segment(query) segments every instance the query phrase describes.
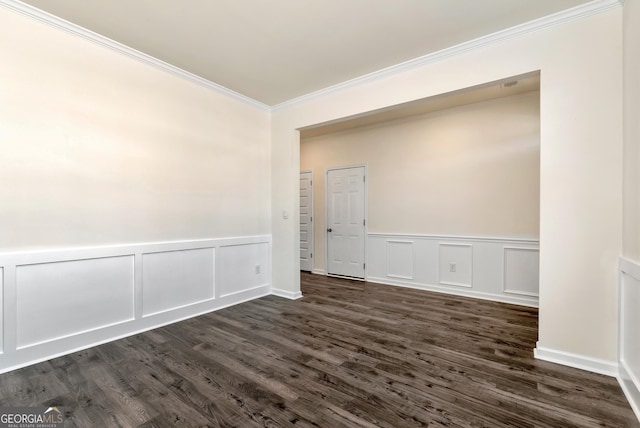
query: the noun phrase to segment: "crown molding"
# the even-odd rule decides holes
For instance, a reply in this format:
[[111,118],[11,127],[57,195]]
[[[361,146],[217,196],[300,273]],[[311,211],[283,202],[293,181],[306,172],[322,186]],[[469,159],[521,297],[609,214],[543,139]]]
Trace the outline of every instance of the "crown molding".
[[0,0],[0,5],[6,8],[53,27],[83,38],[94,43],[159,69],[240,101],[266,111],[270,111],[270,106],[265,104],[218,84],[151,56],[87,29],[17,0]]
[[595,15],[612,9],[622,7],[625,0],[596,0],[509,28],[450,47],[367,74],[323,89],[306,94],[272,106],[271,111],[278,111],[347,89],[357,87],[367,83],[419,68],[432,63],[489,45],[569,22]]
[[230,97],[265,111],[278,111],[347,89],[357,87],[370,82],[415,69],[435,62],[489,45],[547,28],[601,13],[624,5],[625,0],[594,0],[585,4],[478,38],[413,59],[316,91],[300,96],[272,106],[268,105],[149,55],[32,6],[17,0],[0,0],[0,5],[10,10],[110,49],[149,65]]

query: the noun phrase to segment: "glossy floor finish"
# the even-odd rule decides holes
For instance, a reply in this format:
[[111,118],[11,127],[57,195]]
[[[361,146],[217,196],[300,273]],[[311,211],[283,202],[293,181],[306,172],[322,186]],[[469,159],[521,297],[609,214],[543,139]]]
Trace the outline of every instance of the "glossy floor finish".
[[529,308],[381,285],[302,274],[303,298],[295,302],[271,296],[2,375],[0,375],[0,406],[63,405],[69,417],[67,427],[202,426],[405,427],[640,427],[615,379],[532,359],[537,333],[537,310]]

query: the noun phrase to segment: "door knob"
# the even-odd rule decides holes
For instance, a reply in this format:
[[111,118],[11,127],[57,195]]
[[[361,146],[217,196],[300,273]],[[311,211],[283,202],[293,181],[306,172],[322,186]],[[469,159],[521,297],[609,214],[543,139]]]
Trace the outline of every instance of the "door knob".
[[332,232],[332,228],[328,228],[327,231],[328,232]]

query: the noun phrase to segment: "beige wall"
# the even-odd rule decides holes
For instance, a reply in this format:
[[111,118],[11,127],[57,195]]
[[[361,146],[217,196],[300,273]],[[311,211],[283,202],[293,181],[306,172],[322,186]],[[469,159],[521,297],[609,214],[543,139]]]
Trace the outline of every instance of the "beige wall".
[[77,37],[0,8],[0,225],[0,251],[4,251],[238,236],[269,233],[270,117],[269,113]]
[[[293,291],[299,290],[299,227],[297,223],[298,208],[299,140],[297,129],[402,103],[534,71],[541,70],[540,235],[540,308],[539,346],[546,348],[615,362],[617,355],[617,260],[622,243],[622,9],[618,7],[601,13],[454,55],[381,79],[374,79],[277,110],[272,115],[272,194],[273,286]],[[283,209],[292,213],[287,220],[281,216]]]
[[368,169],[368,232],[456,235],[461,236],[500,236],[537,238],[539,233],[540,126],[539,91],[450,109],[397,121],[317,137],[300,141],[300,169],[314,171],[314,216],[315,220],[314,269],[325,269],[325,170],[330,167],[365,163]]
[[640,119],[640,4],[636,1],[625,1],[624,8],[624,143],[624,156],[625,160],[624,171],[624,255],[640,263]]

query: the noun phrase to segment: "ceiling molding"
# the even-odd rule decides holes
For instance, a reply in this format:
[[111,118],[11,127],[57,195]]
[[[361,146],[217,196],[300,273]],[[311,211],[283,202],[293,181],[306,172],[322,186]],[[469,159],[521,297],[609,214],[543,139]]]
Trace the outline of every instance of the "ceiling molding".
[[154,67],[245,103],[266,111],[278,111],[350,88],[357,87],[370,82],[415,69],[435,62],[489,45],[537,31],[594,15],[623,6],[625,0],[594,0],[585,4],[478,38],[361,76],[323,89],[306,94],[272,106],[263,103],[149,55],[32,6],[17,0],[0,0],[0,5],[10,10],[110,49]]
[[537,31],[594,15],[623,6],[624,0],[595,0],[588,3],[518,25],[435,52],[404,62],[313,92],[289,100],[271,107],[271,111],[278,111],[350,88],[354,88],[370,82],[419,68],[428,64],[433,63],[492,44],[528,34]]
[[83,38],[99,45],[110,49],[134,59],[187,80],[235,99],[266,111],[270,111],[270,106],[265,104],[201,77],[120,43],[51,14],[17,0],[0,0],[0,5],[6,8],[53,27]]

